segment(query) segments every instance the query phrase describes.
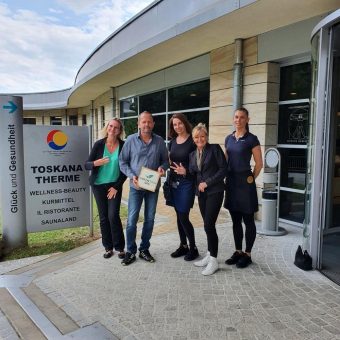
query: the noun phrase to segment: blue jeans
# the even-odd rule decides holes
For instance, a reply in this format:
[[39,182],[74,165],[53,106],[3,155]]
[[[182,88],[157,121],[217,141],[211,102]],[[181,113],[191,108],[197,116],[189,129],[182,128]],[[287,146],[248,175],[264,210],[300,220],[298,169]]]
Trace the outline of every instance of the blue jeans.
[[137,223],[139,216],[140,211],[143,200],[144,200],[144,220],[139,250],[148,250],[150,246],[150,240],[152,235],[154,223],[156,209],[159,191],[153,192],[148,191],[144,190],[138,190],[132,187],[130,187],[129,197],[128,202],[128,217],[127,222],[126,233],[127,251],[134,254],[137,252],[136,237],[137,227]]

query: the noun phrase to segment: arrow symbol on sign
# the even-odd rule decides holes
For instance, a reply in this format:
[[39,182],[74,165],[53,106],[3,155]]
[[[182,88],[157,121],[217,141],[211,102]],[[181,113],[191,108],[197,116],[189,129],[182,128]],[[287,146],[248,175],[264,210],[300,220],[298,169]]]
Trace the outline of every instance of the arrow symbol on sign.
[[14,102],[10,101],[8,101],[8,104],[10,105],[3,105],[3,109],[8,109],[10,110],[9,113],[12,113],[16,111],[17,110],[17,106]]

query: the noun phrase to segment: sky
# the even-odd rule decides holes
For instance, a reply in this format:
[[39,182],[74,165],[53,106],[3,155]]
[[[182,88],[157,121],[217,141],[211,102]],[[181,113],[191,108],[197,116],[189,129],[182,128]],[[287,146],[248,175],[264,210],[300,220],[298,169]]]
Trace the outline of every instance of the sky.
[[19,93],[42,92],[65,89],[72,86],[77,72],[85,60],[97,46],[125,22],[150,4],[154,0],[17,0],[0,0],[0,93]]

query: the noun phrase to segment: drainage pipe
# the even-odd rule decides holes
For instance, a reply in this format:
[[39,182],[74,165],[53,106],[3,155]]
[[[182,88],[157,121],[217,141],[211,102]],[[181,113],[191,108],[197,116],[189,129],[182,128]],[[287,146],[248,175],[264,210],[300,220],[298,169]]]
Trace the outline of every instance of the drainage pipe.
[[235,61],[233,69],[233,107],[234,111],[238,108],[242,106],[243,102],[243,39],[235,39]]

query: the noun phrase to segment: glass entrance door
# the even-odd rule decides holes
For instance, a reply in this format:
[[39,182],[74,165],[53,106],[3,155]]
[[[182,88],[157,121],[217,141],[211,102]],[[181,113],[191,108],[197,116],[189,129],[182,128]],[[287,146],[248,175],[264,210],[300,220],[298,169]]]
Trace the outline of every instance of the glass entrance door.
[[310,112],[310,101],[311,69],[310,62],[302,62],[288,65],[282,65],[280,71],[280,92],[279,111],[278,134],[278,142],[277,146],[281,155],[281,173],[280,200],[279,215],[280,221],[287,222],[298,226],[302,226],[305,210],[304,206],[305,198],[305,182],[307,159],[308,128]]
[[322,230],[321,241],[321,258],[320,256],[321,271],[332,280],[340,284],[340,24],[333,27],[331,36],[330,63],[330,76],[328,90],[328,96],[330,104],[330,115],[329,132],[325,140],[325,145],[328,145],[328,164],[325,164],[325,181],[323,193],[325,200],[325,205],[324,226]]

